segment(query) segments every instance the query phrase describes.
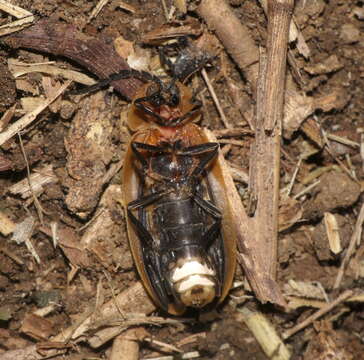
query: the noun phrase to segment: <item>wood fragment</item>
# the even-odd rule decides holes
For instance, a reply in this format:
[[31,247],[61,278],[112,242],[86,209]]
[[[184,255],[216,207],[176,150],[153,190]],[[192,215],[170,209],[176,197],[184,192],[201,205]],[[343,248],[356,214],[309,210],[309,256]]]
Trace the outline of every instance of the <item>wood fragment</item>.
[[63,85],[58,88],[53,97],[45,99],[44,102],[31,112],[25,115],[6,129],[6,130],[0,133],[0,146],[2,145],[16,134],[22,130],[35,120],[37,116],[61,95],[68,87],[71,83],[71,81],[66,81]]
[[[179,356],[179,359],[184,360],[194,359],[202,357],[201,356],[201,354],[197,351],[193,351],[191,352],[187,352]],[[160,357],[153,357],[143,358],[140,360],[174,360],[177,358],[174,356],[162,356]]]
[[328,133],[327,135],[326,133],[327,139],[341,143],[345,145],[350,146],[354,148],[359,148],[360,146],[360,144],[347,138]]
[[[28,359],[36,360],[40,360],[45,358],[45,355],[38,352],[38,345],[32,345],[27,347],[19,349],[6,351],[5,353],[1,353],[1,360],[30,360]],[[49,349],[46,353],[47,357],[54,357],[58,355],[64,354],[67,350],[63,349]]]
[[287,339],[299,331],[303,329],[311,324],[316,320],[334,308],[341,303],[345,301],[353,295],[355,293],[351,290],[347,290],[344,292],[333,301],[322,308],[312,315],[307,318],[303,321],[292,328],[284,332],[282,335],[284,339]]
[[117,6],[117,7],[132,13],[135,14],[137,11],[135,7],[123,1],[119,0]]
[[[256,250],[260,263],[260,271],[273,280],[276,278],[279,194],[280,166],[280,152],[285,74],[288,30],[293,4],[292,0],[276,1],[269,2],[268,11],[268,44],[266,66],[263,65],[260,71],[260,78],[258,83],[256,129],[256,141],[252,151],[250,169],[252,176],[252,192],[257,204],[254,216],[255,222],[255,231]],[[265,288],[266,297],[271,290]]]
[[330,250],[335,254],[339,254],[342,250],[340,237],[339,228],[337,221],[334,215],[328,212],[324,212],[324,221],[327,235],[329,242]]
[[0,211],[0,233],[5,236],[7,236],[12,233],[15,229],[16,225],[3,211]]
[[0,26],[0,36],[7,35],[14,32],[21,30],[32,24],[35,20],[33,14],[27,10],[15,5],[3,0],[0,0],[0,10],[1,10],[15,17],[19,20]]
[[31,314],[26,314],[22,322],[22,327],[21,325],[20,331],[30,337],[37,340],[44,340],[49,339],[50,336],[54,335],[55,331],[54,329],[54,325],[51,321],[33,313],[29,313]]
[[14,59],[8,59],[8,66],[10,71],[15,78],[19,77],[26,74],[31,73],[38,72],[54,76],[60,76],[66,79],[74,81],[84,85],[92,85],[96,83],[96,81],[90,77],[85,74],[69,69],[64,69],[54,65],[45,63],[41,64],[33,64],[20,62]]
[[58,182],[58,179],[54,173],[52,165],[51,164],[38,169],[33,170],[29,177],[21,180],[8,188],[8,192],[15,195],[20,195],[22,199],[27,199],[32,195],[30,187],[29,182],[31,182],[34,194],[41,194],[44,190],[45,187],[51,184]]
[[221,41],[238,66],[246,73],[247,78],[251,85],[254,93],[256,88],[256,81],[258,73],[259,50],[251,36],[247,27],[242,24],[225,1],[215,0],[211,0],[207,1],[202,1],[197,9],[198,14],[206,21],[210,29],[214,30]]
[[10,2],[4,0],[0,0],[0,10],[1,10],[19,19],[33,15],[32,14],[32,13],[25,9],[10,3]]
[[12,236],[11,240],[16,242],[18,245],[24,243],[31,254],[37,263],[40,264],[41,262],[40,258],[33,245],[31,241],[31,237],[33,233],[35,225],[35,219],[31,216],[27,217],[27,218],[17,225],[13,232],[13,236]]
[[243,321],[252,333],[259,344],[268,358],[274,360],[290,360],[291,355],[288,349],[276,331],[271,323],[262,313],[250,311],[247,307],[245,307],[239,310],[240,316],[238,316],[238,320]]
[[[109,320],[118,316],[119,312],[118,307],[119,307],[124,313],[132,313],[136,309],[143,314],[148,314],[155,310],[155,306],[151,301],[145,291],[143,285],[139,282],[137,282],[116,296],[116,301],[119,303],[117,308],[113,299],[102,305],[97,314],[100,321],[104,319]],[[76,329],[72,326],[64,330],[53,339],[55,341],[68,341],[69,339],[76,340],[86,333],[93,325],[93,317],[90,315],[78,325]],[[120,334],[120,326],[118,328]],[[105,342],[109,340],[108,338]]]
[[108,360],[117,360],[121,359],[126,360],[139,360],[139,345],[137,340],[136,332],[137,332],[144,328],[130,329],[121,334],[114,339],[110,356]]
[[92,19],[96,17],[107,3],[110,0],[99,0],[98,2],[92,11],[88,18],[87,23],[91,22]]
[[16,104],[15,104],[12,106],[7,110],[4,113],[0,119],[0,134],[3,130],[8,124],[14,115],[15,113],[16,108]]
[[11,34],[17,32],[26,28],[30,26],[34,21],[34,16],[30,16],[25,18],[0,26],[0,36],[3,36]]

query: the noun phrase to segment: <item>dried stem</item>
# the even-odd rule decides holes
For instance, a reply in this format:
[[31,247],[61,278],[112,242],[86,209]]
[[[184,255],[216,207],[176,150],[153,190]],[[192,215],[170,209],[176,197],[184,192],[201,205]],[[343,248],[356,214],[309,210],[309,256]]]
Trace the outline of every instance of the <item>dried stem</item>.
[[202,69],[201,73],[204,80],[209,90],[211,96],[218,111],[223,123],[224,124],[226,128],[232,128],[231,124],[228,121],[223,110],[212,85],[207,73],[205,69]]
[[352,290],[346,290],[345,292],[341,294],[338,298],[325,306],[312,315],[310,316],[299,324],[283,333],[283,338],[286,339],[306,327],[325,314],[330,311],[339,304],[343,302],[354,294]]
[[[259,80],[257,98],[256,143],[252,150],[251,177],[251,189],[257,205],[255,216],[251,218],[247,217],[244,209],[240,207],[238,216],[239,247],[241,254],[241,262],[251,285],[258,299],[263,302],[268,301],[285,306],[285,302],[274,279],[276,274],[277,253],[278,213],[279,186],[280,152],[286,61],[288,34],[291,15],[294,1],[290,0],[269,1],[268,12],[268,49],[266,69],[262,63],[261,73],[266,75]],[[246,26],[242,25],[227,4],[223,1],[210,0],[201,2],[198,12],[215,32],[237,64],[245,73],[254,90],[257,86],[259,50],[252,39]]]
[[265,94],[265,130],[270,132],[280,130],[281,124],[278,125],[279,129],[275,129],[276,123],[281,123],[283,115],[284,88],[286,69],[287,49],[289,29],[294,4],[294,0],[270,0],[268,3],[268,39],[267,46],[268,52]]
[[361,238],[363,222],[364,222],[364,204],[363,204],[360,211],[357,221],[355,225],[355,228],[351,238],[349,246],[344,258],[342,261],[336,280],[335,279],[334,289],[337,289],[339,287],[343,277],[346,267],[349,262],[349,261],[353,254],[356,245],[358,246]]
[[293,0],[283,0],[277,1],[273,0],[268,2],[268,29],[267,60],[263,89],[258,89],[261,93],[257,95],[257,107],[255,155],[253,158],[255,162],[253,178],[255,179],[255,192],[257,199],[257,208],[255,216],[256,222],[256,241],[261,257],[263,268],[267,275],[273,279],[276,277],[277,255],[278,217],[279,193],[280,149],[283,109],[284,90],[286,67],[286,61],[288,34],[291,14],[294,2]]

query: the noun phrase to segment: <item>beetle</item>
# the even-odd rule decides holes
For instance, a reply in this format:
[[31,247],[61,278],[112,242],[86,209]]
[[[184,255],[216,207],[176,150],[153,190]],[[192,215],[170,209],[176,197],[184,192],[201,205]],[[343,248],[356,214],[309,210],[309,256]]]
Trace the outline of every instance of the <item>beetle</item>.
[[223,177],[221,165],[218,159],[218,144],[210,142],[200,128],[192,122],[200,116],[201,104],[195,100],[190,89],[180,81],[186,78],[198,68],[196,60],[190,67],[185,60],[194,58],[182,54],[173,65],[161,50],[161,60],[167,64],[173,75],[172,80],[164,83],[157,77],[147,72],[132,70],[125,70],[85,90],[95,90],[117,79],[135,77],[145,82],[136,95],[128,112],[128,126],[134,134],[127,148],[122,172],[123,202],[125,209],[129,245],[140,277],[149,295],[158,306],[173,315],[182,315],[188,307],[200,308],[215,306],[223,301],[231,287],[236,266],[236,234],[231,214],[231,210]]
[[151,81],[141,88],[134,100],[128,115],[128,125],[131,130],[136,132],[131,140],[125,157],[122,176],[124,204],[126,212],[128,237],[132,254],[140,276],[148,293],[157,305],[168,312],[175,315],[183,314],[187,307],[201,308],[209,305],[214,306],[222,302],[230,289],[235,271],[236,257],[236,239],[229,201],[226,196],[226,188],[223,181],[221,166],[217,158],[219,144],[209,142],[201,129],[191,122],[199,116],[200,106],[194,101],[190,90],[180,82],[172,80],[169,84]]

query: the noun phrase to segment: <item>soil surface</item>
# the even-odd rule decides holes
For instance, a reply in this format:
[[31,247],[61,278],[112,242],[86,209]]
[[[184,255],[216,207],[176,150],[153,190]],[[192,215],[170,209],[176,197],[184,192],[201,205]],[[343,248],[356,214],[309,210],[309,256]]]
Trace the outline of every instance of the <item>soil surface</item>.
[[[364,274],[364,246],[361,239],[364,173],[363,135],[364,127],[364,1],[311,1],[297,0],[294,13],[295,21],[310,51],[306,59],[294,43],[289,44],[293,62],[288,69],[293,73],[297,88],[316,104],[314,110],[294,129],[287,127],[282,141],[281,164],[281,190],[278,281],[289,307],[287,311],[268,305],[258,304],[238,265],[234,286],[223,305],[210,313],[196,316],[171,317],[158,310],[149,310],[153,319],[121,324],[119,329],[139,330],[130,337],[139,349],[139,358],[180,359],[178,353],[160,342],[177,347],[187,358],[212,359],[269,359],[245,324],[242,309],[261,312],[281,336],[349,289],[360,296]],[[29,348],[37,343],[38,351],[47,351],[47,346],[61,353],[55,358],[80,359],[110,358],[114,335],[101,346],[92,346],[88,340],[101,328],[108,328],[108,324],[94,325],[79,340],[50,345],[53,337],[99,311],[98,307],[134,285],[139,278],[129,250],[124,213],[120,201],[120,182],[124,156],[130,137],[126,116],[134,89],[124,97],[108,88],[86,95],[75,95],[71,92],[85,86],[74,82],[58,98],[43,110],[29,126],[0,145],[0,359],[12,350]],[[120,56],[128,58],[130,66],[163,76],[156,45],[145,44],[146,35],[167,23],[161,0],[109,1],[93,19],[88,18],[99,1],[46,1],[13,0],[14,4],[33,13],[37,20],[50,19],[60,30],[70,25],[88,41],[95,39],[116,48]],[[186,82],[203,104],[203,116],[198,125],[214,131],[229,163],[243,175],[249,174],[249,152],[255,137],[250,126],[256,100],[250,85],[220,43],[206,69],[229,124],[238,131],[227,132],[199,71]],[[96,80],[101,75],[58,53],[18,48],[1,36],[0,41],[0,131],[4,131],[28,112],[34,110],[45,97],[51,98],[65,81],[63,75],[37,71],[18,74],[13,62],[47,64],[62,69],[78,71]],[[363,295],[340,303],[316,321],[284,341],[293,359],[364,359],[364,299]],[[259,2],[254,0],[230,0],[229,4],[240,21],[248,27],[257,45],[265,47],[267,21]],[[198,4],[191,3],[186,16],[177,11],[172,12],[173,27],[187,25],[195,43],[202,34],[214,34],[194,11]],[[247,183],[235,176],[237,187],[246,206],[249,195]],[[0,11],[0,25],[15,21],[11,15]],[[353,235],[357,237],[349,261],[345,260]],[[321,101],[329,94],[335,94],[332,107]],[[138,314],[140,308],[129,303],[129,312]],[[336,283],[343,261],[346,261],[341,281]],[[173,2],[166,0],[167,13],[174,7]],[[19,353],[17,359],[27,358]]]

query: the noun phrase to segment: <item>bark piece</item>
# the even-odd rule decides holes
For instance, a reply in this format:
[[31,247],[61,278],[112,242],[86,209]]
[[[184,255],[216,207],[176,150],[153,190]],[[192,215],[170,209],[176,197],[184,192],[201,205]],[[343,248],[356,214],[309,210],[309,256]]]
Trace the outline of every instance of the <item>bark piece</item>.
[[[116,52],[112,44],[85,36],[73,26],[47,19],[38,21],[35,25],[5,38],[4,42],[14,48],[25,48],[32,49],[56,55],[63,56],[72,60],[84,67],[101,78],[106,78],[113,73],[117,73],[121,70],[127,70],[129,67],[125,60],[120,57]],[[131,78],[113,82],[112,85],[117,91],[127,99],[132,99],[142,83],[136,79]]]

